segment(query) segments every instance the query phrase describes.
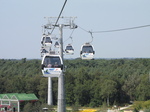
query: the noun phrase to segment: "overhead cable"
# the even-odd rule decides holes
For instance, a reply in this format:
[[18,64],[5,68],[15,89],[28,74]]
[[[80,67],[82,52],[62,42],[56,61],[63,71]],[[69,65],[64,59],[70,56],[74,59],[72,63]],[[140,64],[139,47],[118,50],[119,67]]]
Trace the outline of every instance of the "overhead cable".
[[[112,30],[98,31],[92,31],[92,33],[102,33],[113,32],[120,31],[129,30],[141,28],[148,27],[150,27],[150,25],[142,25],[144,26],[140,26],[127,28],[120,29]],[[90,32],[80,27],[78,27],[85,31],[89,33],[90,33]]]
[[65,0],[65,1],[61,10],[58,17],[52,30],[51,33],[51,35],[54,30],[56,26],[61,15],[64,8],[66,4],[67,0]]
[[100,31],[95,31],[92,33],[98,33],[111,32],[121,31],[125,30],[129,30],[141,28],[146,27],[150,27],[150,25],[145,25],[141,26],[133,27],[121,29],[112,30]]
[[70,35],[71,38],[74,31],[74,29],[73,29]]
[[89,33],[89,31],[88,31],[83,28],[79,26],[78,27],[83,30],[84,30],[84,31]]

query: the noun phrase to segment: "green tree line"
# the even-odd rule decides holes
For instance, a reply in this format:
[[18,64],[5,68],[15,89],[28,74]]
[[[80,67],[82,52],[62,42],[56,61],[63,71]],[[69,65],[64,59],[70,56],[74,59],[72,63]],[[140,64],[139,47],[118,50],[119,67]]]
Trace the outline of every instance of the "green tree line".
[[[145,101],[150,99],[150,81],[149,77],[150,67],[150,59],[141,59],[106,59],[84,60],[79,59],[69,60],[64,60],[64,65],[66,66],[65,75],[65,82],[66,104],[69,106],[76,105],[85,106],[98,107],[103,104],[112,105],[117,104],[119,105],[127,103],[131,101]],[[43,103],[47,103],[47,96],[48,78],[42,77],[41,66],[41,60],[36,59],[28,60],[24,58],[20,60],[4,59],[0,59],[0,94],[7,93],[33,93],[39,98],[39,102]],[[52,78],[53,98],[54,105],[58,104],[57,103],[58,85],[58,78]]]

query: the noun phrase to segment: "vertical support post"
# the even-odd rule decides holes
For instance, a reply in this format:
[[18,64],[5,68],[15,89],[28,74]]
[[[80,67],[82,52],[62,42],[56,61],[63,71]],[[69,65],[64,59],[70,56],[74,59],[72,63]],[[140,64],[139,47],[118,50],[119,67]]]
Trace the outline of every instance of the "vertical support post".
[[20,103],[18,99],[18,112],[20,112]]
[[[63,73],[59,75],[61,76],[58,77],[58,103],[57,112],[66,112],[65,98],[65,94],[64,81],[64,74]],[[60,35],[60,55],[62,59],[63,62],[63,32],[62,34],[63,25],[61,25],[63,24],[59,25]]]
[[47,101],[48,105],[53,105],[53,101],[52,92],[52,78],[50,77],[48,77],[48,103]]
[[149,83],[150,81],[150,71],[149,73]]
[[63,61],[63,30],[62,32],[63,28],[63,24],[61,24],[59,25],[60,35],[60,55]]

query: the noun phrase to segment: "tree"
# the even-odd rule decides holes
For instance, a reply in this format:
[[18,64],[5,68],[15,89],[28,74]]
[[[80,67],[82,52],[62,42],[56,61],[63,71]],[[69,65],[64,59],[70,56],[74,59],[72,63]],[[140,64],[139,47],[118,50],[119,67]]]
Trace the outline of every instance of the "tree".
[[136,97],[135,93],[136,94],[135,92],[136,88],[139,84],[140,83],[140,79],[138,75],[136,74],[132,75],[129,75],[123,86],[123,90],[129,95],[131,100],[135,100],[136,99],[135,95]]
[[107,103],[108,107],[110,104],[109,103],[109,99],[114,96],[117,91],[116,86],[117,88],[117,83],[114,81],[109,79],[105,79],[107,80],[104,80],[101,86],[101,94],[104,99],[107,99]]
[[47,78],[42,78],[40,81],[40,85],[38,87],[39,92],[38,92],[40,100],[42,103],[46,103],[47,101],[47,91],[48,83]]

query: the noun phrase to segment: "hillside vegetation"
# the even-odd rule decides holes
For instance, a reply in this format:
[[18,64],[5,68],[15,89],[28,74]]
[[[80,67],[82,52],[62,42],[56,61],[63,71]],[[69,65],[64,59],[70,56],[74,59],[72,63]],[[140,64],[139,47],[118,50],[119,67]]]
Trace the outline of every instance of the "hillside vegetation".
[[[66,103],[69,107],[70,106],[78,104],[78,105],[83,106],[98,107],[105,103],[108,105],[115,105],[113,104],[119,105],[127,103],[131,101],[145,101],[150,99],[150,81],[149,77],[150,67],[150,59],[113,59],[105,60],[107,59],[86,60],[77,59],[73,60],[65,60],[64,62],[66,67],[65,76],[65,81]],[[41,60],[34,59],[32,60],[28,60],[24,58],[20,60],[12,60],[0,59],[0,94],[7,93],[34,93],[39,99],[40,103],[46,103],[47,93],[47,83],[48,79],[43,77],[41,71]],[[58,78],[52,78],[53,84],[53,101],[55,106],[57,104]]]

